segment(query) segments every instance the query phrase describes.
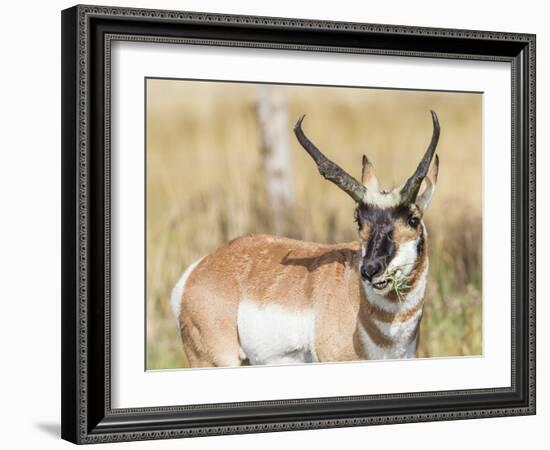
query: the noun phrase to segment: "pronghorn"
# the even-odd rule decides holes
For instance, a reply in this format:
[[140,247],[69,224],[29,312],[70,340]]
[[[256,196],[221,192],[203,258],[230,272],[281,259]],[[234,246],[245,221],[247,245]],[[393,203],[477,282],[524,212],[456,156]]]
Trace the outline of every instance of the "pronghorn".
[[[247,362],[252,365],[404,358],[415,357],[428,273],[428,253],[427,234],[422,218],[434,192],[439,163],[437,154],[430,170],[440,133],[437,115],[432,111],[433,131],[431,141],[414,174],[401,186],[390,191],[381,189],[369,159],[363,155],[361,183],[323,155],[302,131],[303,115],[296,123],[294,131],[299,142],[316,163],[320,174],[351,196],[356,203],[355,218],[358,228],[358,242],[329,245],[313,243],[266,235],[252,235],[236,238],[190,266],[173,289],[171,301],[178,329],[191,367],[237,366]],[[427,187],[419,194],[423,180]]]

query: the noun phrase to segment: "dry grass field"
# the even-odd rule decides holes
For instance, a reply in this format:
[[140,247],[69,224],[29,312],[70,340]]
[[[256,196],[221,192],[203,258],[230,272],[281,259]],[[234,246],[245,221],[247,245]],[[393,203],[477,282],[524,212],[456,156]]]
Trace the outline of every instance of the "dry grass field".
[[[442,128],[439,146],[440,172],[436,193],[425,217],[430,243],[430,271],[425,312],[421,327],[419,355],[425,357],[479,355],[482,351],[482,131],[482,96],[477,94],[293,86],[280,86],[288,101],[288,132],[292,148],[293,180],[296,200],[287,234],[294,238],[329,243],[355,240],[354,202],[338,188],[321,178],[313,162],[295,140],[291,129],[300,114],[308,114],[303,128],[326,155],[356,177],[360,176],[361,156],[365,152],[373,163],[382,184],[391,187],[401,183],[413,172],[431,137],[432,127],[429,110],[437,111]],[[147,369],[186,368],[187,361],[170,306],[171,289],[187,266],[232,238],[246,233],[273,232],[262,182],[260,136],[256,112],[257,86],[250,84],[147,80]]]

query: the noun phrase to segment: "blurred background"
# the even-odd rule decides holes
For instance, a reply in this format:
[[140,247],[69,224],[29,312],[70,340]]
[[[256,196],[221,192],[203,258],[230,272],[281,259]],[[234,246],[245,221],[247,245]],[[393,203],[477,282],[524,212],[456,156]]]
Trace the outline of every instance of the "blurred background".
[[187,368],[188,364],[170,307],[170,291],[187,266],[229,240],[245,233],[272,233],[310,241],[329,243],[356,240],[356,229],[353,219],[354,201],[343,192],[318,174],[315,164],[295,140],[292,129],[299,115],[307,114],[303,128],[312,141],[330,158],[355,177],[360,178],[362,153],[368,154],[382,185],[389,188],[399,185],[412,174],[431,138],[432,126],[429,109],[437,111],[442,130],[438,148],[440,169],[436,192],[424,219],[429,233],[430,269],[425,308],[420,333],[419,357],[481,355],[482,349],[482,94],[303,86],[260,85],[255,84],[148,79],[147,84],[147,293],[147,369]]

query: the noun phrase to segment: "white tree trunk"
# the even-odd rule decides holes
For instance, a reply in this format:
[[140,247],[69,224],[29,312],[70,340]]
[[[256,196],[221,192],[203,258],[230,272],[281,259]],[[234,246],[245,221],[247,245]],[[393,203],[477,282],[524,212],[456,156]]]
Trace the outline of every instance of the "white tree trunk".
[[286,96],[282,90],[274,86],[260,85],[258,89],[258,102],[257,111],[259,120],[262,146],[262,161],[264,173],[264,180],[268,206],[272,218],[273,230],[277,235],[286,232],[289,209],[294,205],[294,194],[292,178],[291,148],[289,140],[289,125]]

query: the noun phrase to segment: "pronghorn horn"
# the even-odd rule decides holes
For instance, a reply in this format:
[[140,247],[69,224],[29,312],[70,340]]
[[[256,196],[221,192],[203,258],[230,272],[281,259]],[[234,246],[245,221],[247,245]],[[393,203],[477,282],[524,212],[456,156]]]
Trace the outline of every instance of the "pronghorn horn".
[[406,182],[400,192],[402,201],[406,203],[411,203],[415,201],[419,190],[423,180],[426,176],[428,171],[437,146],[440,134],[440,127],[437,115],[434,111],[431,111],[433,126],[433,132],[431,141],[423,157],[414,173]]
[[368,188],[377,191],[379,190],[379,183],[375,173],[373,165],[370,162],[366,155],[363,155],[362,160],[362,184]]
[[305,115],[303,115],[298,120],[294,128],[294,132],[298,140],[303,147],[313,159],[317,165],[319,171],[322,176],[335,184],[347,193],[358,203],[362,203],[366,197],[367,188],[335,163],[326,158],[320,150],[307,138],[302,129],[302,125]]

